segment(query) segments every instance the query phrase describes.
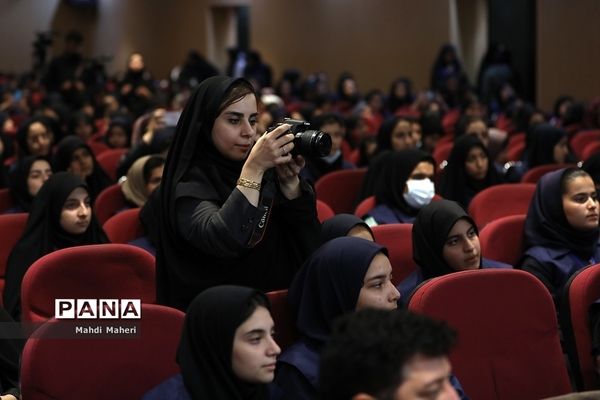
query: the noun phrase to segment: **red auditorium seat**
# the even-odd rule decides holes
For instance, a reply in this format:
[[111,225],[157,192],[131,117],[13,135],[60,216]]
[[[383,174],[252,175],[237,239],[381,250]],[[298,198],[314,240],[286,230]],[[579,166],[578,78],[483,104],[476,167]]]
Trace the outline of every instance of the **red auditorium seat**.
[[140,299],[144,303],[156,303],[155,280],[155,258],[146,251],[137,247],[125,244],[102,244],[72,247],[59,250],[46,255],[34,262],[27,271],[23,279],[21,291],[22,321],[44,321],[54,316],[54,302],[56,298],[83,299],[111,298]]
[[103,225],[103,229],[107,235],[111,243],[121,243],[125,244],[129,242],[145,235],[143,227],[139,219],[140,208],[133,208],[118,213],[109,218]]
[[5,284],[6,265],[7,265],[8,258],[12,250],[22,235],[25,229],[28,217],[28,213],[17,213],[15,214],[8,214],[0,215],[0,237],[2,238],[0,241],[0,306],[2,303],[3,295],[3,291]]
[[571,149],[576,156],[583,159],[583,152],[586,146],[591,143],[600,141],[600,129],[596,129],[594,130],[586,130],[577,132],[570,140],[570,145]]
[[354,204],[362,185],[366,172],[366,168],[360,168],[358,169],[340,170],[326,174],[319,178],[315,184],[315,188],[317,199],[321,200],[328,204],[336,214],[343,213],[351,213],[354,209]]
[[332,210],[330,206],[323,201],[317,199],[316,201],[317,213],[318,218],[321,223],[335,215],[334,211]]
[[595,264],[579,271],[572,275],[566,285],[560,311],[561,325],[573,376],[577,391],[585,390],[600,389],[600,385],[591,354],[592,342],[589,314],[590,305],[600,299],[600,264]]
[[282,351],[294,343],[299,337],[295,324],[295,316],[293,311],[287,300],[287,289],[265,293],[271,302],[271,314],[275,324],[276,340]]
[[117,149],[110,149],[102,152],[97,156],[97,160],[100,165],[113,181],[115,181],[120,177],[116,177],[117,168],[123,156],[128,150],[124,148],[119,148]]
[[21,388],[23,398],[31,400],[49,400],[54,399],[69,400],[117,398],[122,399],[139,399],[148,391],[163,381],[179,372],[176,355],[185,316],[181,311],[158,305],[142,304],[142,317],[137,327],[139,336],[134,338],[63,338],[66,329],[54,319],[40,327],[26,343],[23,352],[21,366]]
[[448,143],[437,144],[434,150],[432,155],[436,163],[436,168],[442,168],[444,161],[447,161],[453,147],[454,142],[446,142]]
[[390,262],[392,264],[393,282],[396,286],[415,270],[417,266],[413,259],[412,252],[412,224],[387,224],[375,226],[371,228],[374,234],[375,242],[385,246],[388,250]]
[[354,212],[354,215],[360,218],[364,216],[372,209],[376,206],[376,200],[375,196],[370,196],[365,199],[358,204]]
[[111,217],[121,210],[127,207],[126,200],[122,192],[120,184],[113,184],[102,191],[96,199],[93,210],[97,220],[102,225]]
[[104,144],[103,137],[101,136],[97,138],[95,137],[90,138],[87,142],[86,142],[94,154],[97,159],[100,154],[112,149],[105,143]]
[[480,232],[480,241],[483,254],[486,258],[506,263],[515,267],[519,267],[519,263],[524,251],[524,226],[526,215],[513,215],[502,217],[490,222]]
[[458,332],[458,342],[450,357],[453,371],[460,381],[466,393],[473,399],[500,400],[504,399],[519,400],[539,399],[571,392],[570,382],[561,348],[556,313],[553,301],[548,290],[536,277],[524,271],[505,269],[489,269],[458,272],[429,280],[418,287],[409,300],[408,307],[411,311],[425,314],[433,318],[445,321]]
[[15,206],[15,202],[9,188],[3,188],[5,189],[0,189],[0,214],[5,212],[11,208]]
[[535,189],[535,184],[529,183],[513,183],[511,184],[500,184],[489,187],[481,191],[474,196],[468,208],[469,215],[471,216],[480,230],[484,228],[485,225],[494,220],[509,215],[526,214]]
[[574,167],[574,164],[544,164],[546,165],[541,165],[530,169],[523,175],[521,179],[521,183],[536,183],[544,174],[563,168]]
[[585,161],[585,160],[589,159],[593,154],[600,153],[600,141],[597,141],[592,143],[588,143],[583,150],[581,159]]

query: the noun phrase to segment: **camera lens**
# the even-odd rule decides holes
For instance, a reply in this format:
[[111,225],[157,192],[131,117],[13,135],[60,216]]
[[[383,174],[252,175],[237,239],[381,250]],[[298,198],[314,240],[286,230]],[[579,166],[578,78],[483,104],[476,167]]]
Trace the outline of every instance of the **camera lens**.
[[329,155],[332,144],[331,137],[327,134],[323,132],[314,130],[308,130],[298,133],[295,136],[293,153],[302,155],[308,157],[323,157]]

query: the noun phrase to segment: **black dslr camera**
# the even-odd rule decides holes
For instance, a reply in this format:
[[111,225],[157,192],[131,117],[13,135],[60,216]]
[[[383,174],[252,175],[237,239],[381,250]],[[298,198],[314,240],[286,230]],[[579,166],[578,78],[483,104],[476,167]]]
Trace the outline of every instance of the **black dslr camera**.
[[310,125],[308,122],[285,118],[282,123],[280,123],[275,126],[268,128],[269,132],[282,124],[289,124],[291,126],[288,132],[294,134],[294,147],[290,153],[292,156],[301,155],[305,157],[323,157],[329,155],[332,145],[331,137],[326,133],[316,130],[310,129]]

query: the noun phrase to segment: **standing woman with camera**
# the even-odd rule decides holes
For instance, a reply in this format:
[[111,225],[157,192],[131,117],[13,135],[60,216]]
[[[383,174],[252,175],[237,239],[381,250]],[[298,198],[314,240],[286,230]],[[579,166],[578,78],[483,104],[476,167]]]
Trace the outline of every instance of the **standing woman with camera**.
[[209,287],[225,284],[249,286],[265,292],[288,287],[295,273],[318,244],[320,226],[317,217],[314,191],[298,175],[305,162],[303,156],[291,156],[294,136],[288,132],[289,125],[282,125],[262,135],[257,134],[257,97],[251,84],[246,80],[217,76],[203,81],[194,92],[181,116],[167,160],[158,198],[159,214],[157,261],[157,295],[160,303],[184,310],[198,293]]

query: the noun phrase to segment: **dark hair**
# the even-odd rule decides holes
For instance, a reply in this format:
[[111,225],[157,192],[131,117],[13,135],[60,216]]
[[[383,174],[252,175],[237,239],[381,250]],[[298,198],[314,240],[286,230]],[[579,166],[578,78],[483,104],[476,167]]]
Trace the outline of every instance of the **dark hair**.
[[249,298],[241,314],[242,318],[242,321],[246,321],[255,311],[259,307],[264,307],[268,310],[271,311],[270,303],[267,297],[262,292],[256,291],[253,296]]
[[321,129],[322,126],[329,124],[338,124],[343,127],[345,127],[345,123],[343,118],[339,114],[333,113],[325,113],[314,117],[311,122],[312,128],[315,129]]
[[589,173],[582,169],[574,167],[568,168],[562,174],[560,183],[561,187],[561,193],[566,194],[568,190],[567,186],[569,182],[579,177],[591,177]]
[[218,111],[217,115],[220,115],[223,110],[232,104],[237,102],[247,95],[250,94],[254,95],[258,102],[258,98],[255,90],[251,83],[245,80],[239,80],[234,84],[230,86],[223,96],[223,100],[221,105]]
[[144,181],[147,185],[149,180],[151,174],[154,169],[161,166],[165,164],[165,158],[159,155],[154,155],[149,158],[145,163],[143,167],[143,175]]
[[334,325],[330,340],[322,353],[319,383],[319,399],[349,399],[361,392],[380,398],[388,398],[403,381],[404,367],[416,356],[420,355],[431,358],[447,356],[456,341],[456,333],[445,323],[425,316],[404,311],[371,309],[366,309],[339,318]]

